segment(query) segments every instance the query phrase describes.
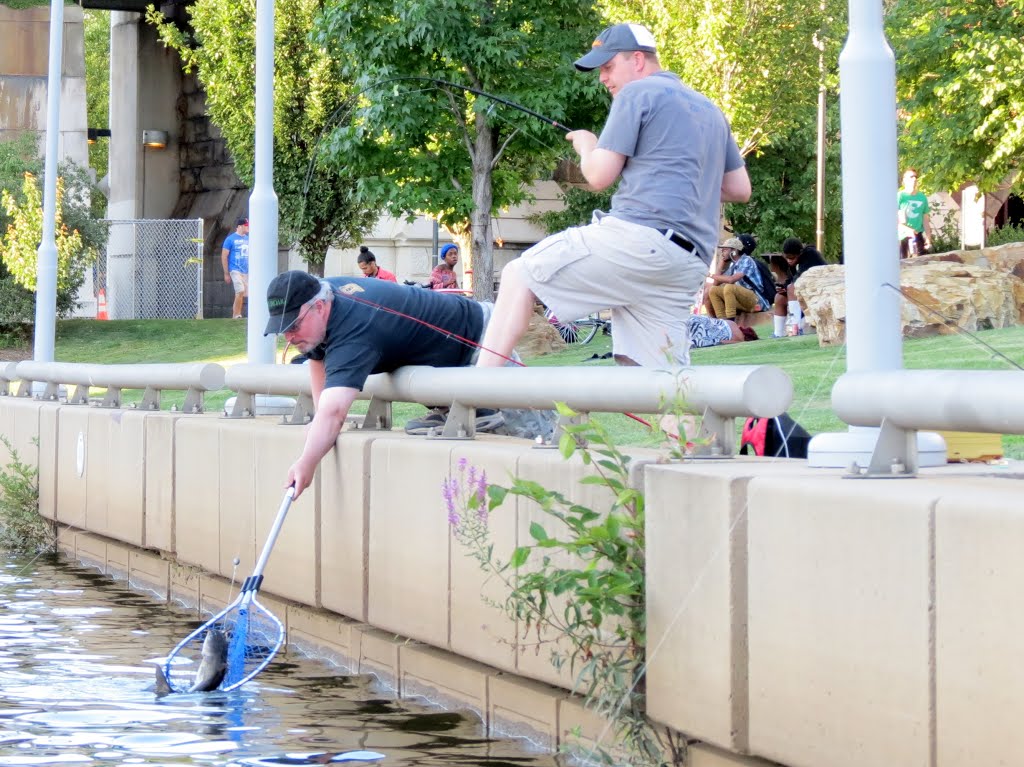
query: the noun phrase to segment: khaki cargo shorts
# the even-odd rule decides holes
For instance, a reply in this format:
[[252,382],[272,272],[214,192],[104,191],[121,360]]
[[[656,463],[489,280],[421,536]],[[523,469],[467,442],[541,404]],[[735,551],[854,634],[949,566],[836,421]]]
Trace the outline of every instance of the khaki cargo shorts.
[[596,213],[590,225],[572,228],[544,239],[521,255],[523,272],[534,294],[562,321],[570,321],[604,309],[611,310],[614,355],[623,355],[642,365],[663,368],[689,364],[689,338],[687,318],[708,273],[708,265],[697,256],[674,244],[656,229],[631,223],[602,213]]

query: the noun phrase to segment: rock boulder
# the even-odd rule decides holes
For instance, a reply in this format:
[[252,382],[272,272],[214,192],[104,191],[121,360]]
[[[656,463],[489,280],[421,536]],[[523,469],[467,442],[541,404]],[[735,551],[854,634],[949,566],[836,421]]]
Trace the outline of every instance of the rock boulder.
[[943,262],[960,263],[990,268],[1001,273],[1011,274],[1024,280],[1024,243],[1010,243],[1003,245],[970,250],[959,250],[936,254],[929,254],[912,259],[909,263],[920,263]]
[[566,345],[558,331],[543,315],[543,309],[538,308],[532,316],[527,330],[516,346],[516,350],[521,356],[531,357],[558,351],[564,349]]
[[[901,313],[903,336],[914,337],[955,333],[957,328],[968,331],[1017,325],[1024,321],[1024,280],[1008,271],[933,256],[916,258],[901,262]],[[797,283],[797,294],[806,307],[807,320],[816,327],[820,346],[845,342],[846,305],[843,265],[830,265],[809,270]],[[1022,255],[1016,262],[1024,267],[1024,246],[1019,246]],[[1003,268],[1009,261],[1000,261]],[[982,251],[963,251],[976,254]]]

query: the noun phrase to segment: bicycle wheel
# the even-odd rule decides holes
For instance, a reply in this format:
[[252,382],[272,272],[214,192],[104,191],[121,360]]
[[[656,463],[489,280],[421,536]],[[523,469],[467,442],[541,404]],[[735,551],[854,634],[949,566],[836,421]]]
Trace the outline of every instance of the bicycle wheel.
[[576,342],[581,345],[588,344],[594,338],[597,333],[598,329],[605,326],[605,322],[601,320],[597,312],[575,322],[577,327]]
[[565,343],[583,345],[589,343],[595,336],[599,328],[608,328],[608,323],[600,318],[599,313],[594,313],[578,320],[562,322],[549,309],[545,309],[544,316],[558,331]]

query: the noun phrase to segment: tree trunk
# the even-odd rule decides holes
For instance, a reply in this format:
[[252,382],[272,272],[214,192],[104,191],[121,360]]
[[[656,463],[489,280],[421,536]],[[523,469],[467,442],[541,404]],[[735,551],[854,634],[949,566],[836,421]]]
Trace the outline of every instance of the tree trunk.
[[472,189],[473,197],[473,209],[471,223],[471,249],[466,258],[464,267],[466,275],[467,289],[471,287],[475,300],[493,300],[494,269],[493,264],[492,210],[493,202],[492,177],[492,164],[495,152],[495,134],[484,113],[478,113],[476,123],[476,139],[474,148]]

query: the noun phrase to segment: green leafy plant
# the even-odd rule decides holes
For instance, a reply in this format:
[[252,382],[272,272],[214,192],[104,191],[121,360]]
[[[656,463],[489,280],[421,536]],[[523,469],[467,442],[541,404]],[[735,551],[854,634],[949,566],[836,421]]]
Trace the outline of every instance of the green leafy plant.
[[53,523],[39,515],[39,499],[38,470],[22,461],[7,437],[0,435],[0,441],[10,454],[11,459],[6,469],[0,469],[0,547],[10,551],[53,551],[56,547],[56,531]]
[[986,234],[986,246],[994,246],[1011,243],[1017,243],[1024,242],[1024,226],[1016,225],[1007,225],[993,229]]
[[[933,226],[931,234],[931,253],[944,253],[961,249],[960,221],[959,212],[951,211],[946,213],[940,226]],[[933,216],[931,220],[935,222],[938,218]]]
[[[43,209],[40,185],[32,173],[24,173],[20,200],[6,190],[0,191],[0,201],[9,221],[0,253],[6,271],[22,289],[36,291],[37,254],[43,231]],[[87,246],[78,230],[68,227],[63,221],[62,209],[58,203],[55,219],[55,237],[57,253],[57,312],[64,317],[74,308],[78,289],[83,283],[86,269],[95,261],[96,252]],[[57,186],[57,199],[64,197],[64,181],[58,177]]]
[[[519,624],[522,638],[550,648],[552,665],[560,669],[567,664],[588,707],[611,722],[618,738],[613,746],[599,744],[589,756],[607,764],[655,765],[683,763],[686,746],[671,731],[654,727],[644,715],[646,639],[644,494],[630,483],[630,457],[619,450],[601,422],[589,420],[564,425],[558,449],[567,461],[577,455],[591,470],[580,482],[607,490],[608,508],[591,509],[532,481],[514,477],[509,488],[488,483],[486,475],[462,459],[456,476],[447,478],[442,490],[453,535],[488,575],[498,579],[505,591],[504,603],[487,600]],[[531,500],[550,518],[551,526],[535,521],[529,527],[530,543],[515,548],[507,562],[495,556],[488,525],[489,517],[511,496]],[[559,402],[559,414],[569,419],[577,414]]]

